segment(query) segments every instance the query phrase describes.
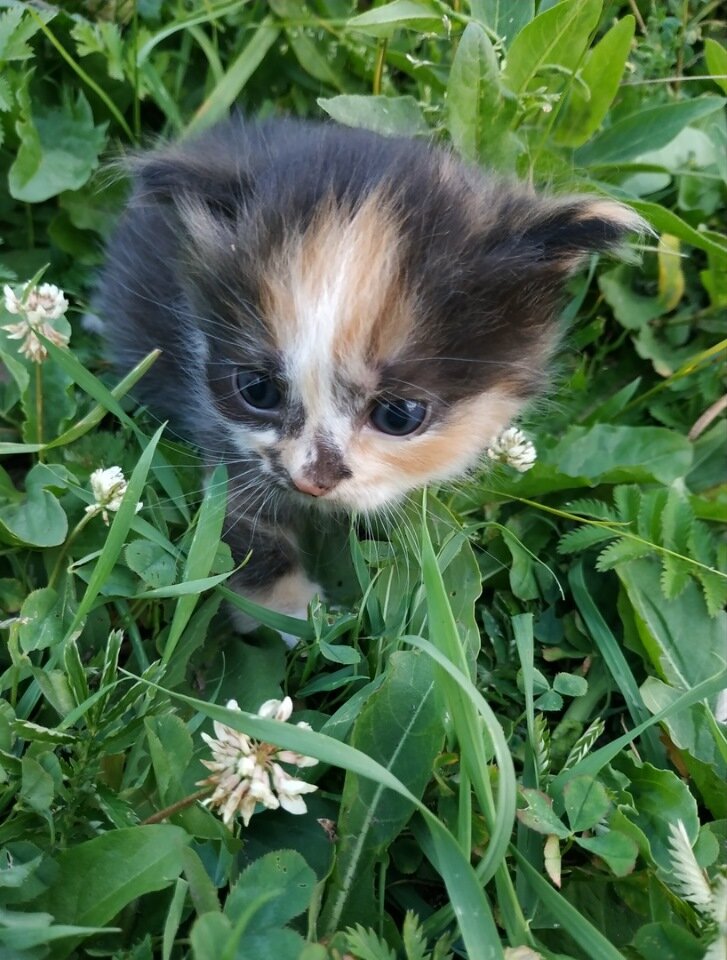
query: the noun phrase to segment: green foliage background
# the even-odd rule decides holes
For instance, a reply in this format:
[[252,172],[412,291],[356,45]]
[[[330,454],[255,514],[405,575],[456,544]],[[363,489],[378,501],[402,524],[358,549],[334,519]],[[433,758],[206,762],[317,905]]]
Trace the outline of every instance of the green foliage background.
[[[16,288],[42,271],[71,298],[71,351],[52,347],[44,365],[30,363],[0,329],[0,957],[21,960],[78,956],[262,960],[568,957],[601,960],[718,960],[727,956],[727,739],[726,735],[727,581],[724,376],[727,251],[725,226],[727,50],[719,3],[708,0],[498,0],[354,2],[347,0],[74,0],[58,3],[0,2],[0,279]],[[655,228],[627,263],[593,263],[569,285],[567,342],[552,396],[528,414],[540,459],[527,475],[496,466],[481,478],[406,505],[386,530],[323,543],[318,571],[338,604],[314,608],[307,623],[256,610],[266,627],[244,641],[231,632],[222,607],[231,558],[219,539],[225,500],[222,474],[202,494],[196,456],[123,399],[150,361],[118,385],[80,322],[108,231],[123,201],[125,182],[108,162],[158,137],[192,136],[236,106],[251,115],[329,116],[344,124],[450,142],[467,159],[561,190],[581,190],[629,201]],[[207,750],[199,734],[211,717],[320,759],[306,817],[264,811],[232,834],[212,812],[191,801]],[[116,464],[131,478],[127,497],[110,525],[86,515],[91,471]],[[313,733],[255,717],[262,700],[290,693]],[[297,651],[285,652],[277,628],[302,638]],[[233,696],[246,712],[235,715],[218,706]],[[0,306],[0,323],[17,321]]]

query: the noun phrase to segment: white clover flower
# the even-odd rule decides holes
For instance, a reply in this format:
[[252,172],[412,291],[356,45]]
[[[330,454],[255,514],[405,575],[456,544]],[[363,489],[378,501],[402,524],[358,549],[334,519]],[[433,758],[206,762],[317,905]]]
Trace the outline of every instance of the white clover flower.
[[[199,786],[214,785],[214,792],[203,803],[218,810],[225,824],[229,825],[238,813],[242,818],[244,825],[248,825],[258,803],[269,809],[281,808],[292,814],[303,814],[308,810],[301,795],[315,791],[318,786],[293,778],[279,763],[291,764],[301,768],[317,765],[316,759],[265,742],[257,741],[215,720],[213,725],[216,739],[202,732],[202,737],[212,750],[213,760],[201,761],[212,773],[207,779],[198,782]],[[259,716],[286,722],[292,714],[292,700],[287,697],[282,700],[269,700],[262,704],[258,711]],[[230,700],[226,707],[231,710],[240,710],[236,700]],[[301,720],[296,726],[311,730],[309,725]]]
[[[95,502],[85,508],[85,513],[94,515],[100,512],[107,526],[109,522],[108,512],[117,512],[120,507],[128,485],[120,466],[113,466],[108,468],[99,468],[90,475],[90,483]],[[143,504],[139,502],[136,507],[137,514],[142,508]]]
[[519,428],[509,427],[500,433],[486,450],[486,454],[490,459],[508,464],[520,472],[525,472],[532,468],[537,458],[537,453],[533,444]]
[[8,332],[8,339],[23,341],[18,351],[34,362],[41,363],[47,358],[47,351],[37,335],[39,333],[57,346],[65,347],[69,340],[68,335],[52,327],[52,323],[64,315],[69,305],[62,290],[55,285],[46,283],[30,289],[26,282],[19,297],[9,285],[4,286],[3,291],[5,308],[8,312],[21,318],[18,323],[5,325],[1,328]]

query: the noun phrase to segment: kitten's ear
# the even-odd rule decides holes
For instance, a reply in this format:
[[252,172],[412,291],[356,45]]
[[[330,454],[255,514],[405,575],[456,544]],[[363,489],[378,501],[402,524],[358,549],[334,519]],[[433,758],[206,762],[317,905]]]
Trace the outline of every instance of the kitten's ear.
[[522,233],[515,227],[518,249],[538,265],[556,268],[557,272],[571,272],[590,254],[618,250],[630,234],[642,234],[650,230],[645,221],[629,207],[606,198],[580,196],[546,200],[536,204],[521,227]]
[[188,145],[174,146],[138,155],[130,160],[129,167],[134,180],[134,200],[141,203],[148,202],[203,205],[216,214],[232,218],[248,187],[247,178],[242,170],[239,157],[233,157],[225,150],[204,149],[204,143],[195,143]]

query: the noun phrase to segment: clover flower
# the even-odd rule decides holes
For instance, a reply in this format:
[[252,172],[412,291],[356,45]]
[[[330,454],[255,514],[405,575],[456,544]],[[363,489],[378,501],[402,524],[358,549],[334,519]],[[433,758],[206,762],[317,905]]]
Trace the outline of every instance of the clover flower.
[[[213,785],[215,791],[202,803],[219,811],[225,824],[229,825],[238,813],[242,818],[244,825],[248,825],[258,803],[269,809],[281,808],[292,814],[304,814],[308,810],[301,795],[315,791],[317,786],[292,777],[280,764],[291,764],[300,768],[316,765],[318,760],[289,750],[284,750],[272,744],[255,740],[215,720],[214,727],[216,739],[202,732],[202,737],[212,750],[213,759],[201,761],[212,773],[207,779],[197,782],[199,786]],[[262,704],[258,711],[259,716],[286,722],[292,713],[292,700],[287,696],[284,700],[269,700]],[[230,700],[226,705],[229,710],[240,710],[236,700]],[[301,721],[296,726],[311,730],[309,724]]]
[[58,347],[66,347],[69,338],[67,334],[56,329],[52,323],[65,315],[68,303],[62,290],[55,285],[47,283],[32,288],[27,282],[23,287],[20,296],[9,286],[5,284],[3,291],[5,308],[9,313],[20,317],[19,322],[1,327],[8,333],[8,339],[23,341],[19,348],[19,352],[35,363],[42,363],[47,357],[47,350],[37,335],[40,334]]
[[[108,526],[109,521],[108,512],[118,512],[128,485],[120,466],[113,466],[108,468],[99,468],[90,475],[90,483],[95,502],[85,508],[85,513],[92,515],[101,513],[104,521]],[[142,509],[143,504],[139,502],[136,507],[136,512]]]
[[504,462],[520,472],[525,472],[533,466],[537,458],[537,453],[533,444],[519,428],[509,427],[496,436],[486,451],[486,455],[492,460]]

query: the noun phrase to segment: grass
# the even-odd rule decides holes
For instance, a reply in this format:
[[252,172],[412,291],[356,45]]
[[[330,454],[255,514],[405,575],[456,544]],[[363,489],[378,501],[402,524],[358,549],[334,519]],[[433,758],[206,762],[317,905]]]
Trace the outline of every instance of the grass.
[[[725,724],[727,574],[724,382],[727,239],[724,235],[727,54],[717,4],[708,0],[413,3],[352,4],[345,0],[232,4],[175,0],[92,0],[38,5],[0,1],[0,163],[8,191],[0,206],[0,279],[17,291],[30,278],[62,286],[72,306],[54,328],[70,347],[41,339],[49,357],[37,365],[0,328],[0,957],[22,959],[102,956],[128,960],[428,960],[533,957],[675,960],[724,957],[727,928],[727,740]],[[625,263],[594,262],[569,285],[565,345],[551,394],[522,422],[539,453],[527,474],[496,464],[478,478],[413,498],[384,522],[317,535],[316,572],[330,600],[313,606],[307,623],[264,610],[227,589],[233,563],[220,535],[225,499],[223,470],[203,488],[198,456],[128,400],[154,354],[118,384],[82,320],[107,231],[123,201],[124,183],[107,174],[106,162],[139,142],[201,131],[236,103],[250,115],[289,113],[447,141],[466,159],[564,190],[586,190],[631,202],[658,232]],[[260,806],[248,825],[225,826],[200,787],[213,723],[319,761],[290,775],[317,784],[300,816]],[[118,511],[89,513],[92,472],[121,466],[129,483]],[[265,624],[248,638],[234,634],[225,609],[230,601]],[[258,715],[262,703],[288,696],[295,702],[292,723]],[[278,630],[301,639],[288,651]],[[0,306],[0,326],[18,322]]]

